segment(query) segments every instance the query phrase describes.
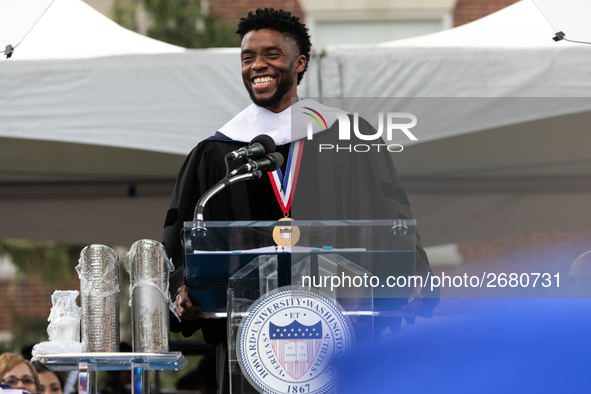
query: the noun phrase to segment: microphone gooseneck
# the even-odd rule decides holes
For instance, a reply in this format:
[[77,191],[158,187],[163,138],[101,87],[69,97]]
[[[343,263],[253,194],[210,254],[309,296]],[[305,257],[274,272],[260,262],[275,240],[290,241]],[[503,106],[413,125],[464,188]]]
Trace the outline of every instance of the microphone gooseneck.
[[[251,140],[251,145],[247,148],[240,148],[239,150],[229,153],[225,158],[234,158],[234,153],[243,154],[248,162],[239,167],[230,173],[219,182],[203,194],[195,207],[193,221],[201,223],[204,219],[203,215],[204,207],[211,198],[225,188],[234,183],[245,180],[253,180],[261,177],[263,171],[269,172],[277,170],[283,165],[284,161],[283,155],[279,152],[275,152],[276,147],[272,138],[266,135],[260,135]],[[249,158],[248,155],[252,155],[256,153],[258,157],[254,159]],[[270,149],[272,153],[263,153]],[[256,152],[263,152],[261,155]]]
[[203,214],[204,207],[209,200],[216,194],[230,185],[237,182],[245,180],[254,179],[258,179],[263,174],[259,171],[252,171],[247,173],[233,176],[228,178],[225,178],[207,191],[200,199],[197,204],[195,208],[194,214],[193,221],[204,221]]

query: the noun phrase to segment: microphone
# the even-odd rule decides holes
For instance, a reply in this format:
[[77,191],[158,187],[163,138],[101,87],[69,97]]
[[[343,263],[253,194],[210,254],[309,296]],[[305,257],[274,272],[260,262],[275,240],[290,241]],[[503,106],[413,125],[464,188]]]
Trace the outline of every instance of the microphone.
[[230,175],[234,175],[241,172],[264,171],[271,172],[276,170],[280,168],[283,164],[284,160],[283,155],[278,152],[274,152],[266,155],[264,157],[253,160],[249,160],[249,162],[241,166],[232,172]]
[[248,147],[244,147],[230,153],[225,156],[233,160],[250,156],[262,156],[266,153],[273,153],[276,149],[276,145],[274,141],[271,137],[267,135],[262,134],[253,138],[250,142]]
[[284,159],[282,154],[278,152],[274,152],[268,154],[261,158],[254,160],[252,160],[240,167],[246,168],[246,172],[257,171],[255,170],[271,172],[279,169],[283,165]]

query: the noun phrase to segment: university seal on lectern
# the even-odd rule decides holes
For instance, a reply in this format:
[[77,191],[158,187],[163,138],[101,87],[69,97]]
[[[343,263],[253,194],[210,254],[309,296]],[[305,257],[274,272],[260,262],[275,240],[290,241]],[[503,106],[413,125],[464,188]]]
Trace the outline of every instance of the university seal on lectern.
[[348,322],[338,305],[328,299],[308,290],[294,287],[283,287],[257,300],[240,326],[237,339],[237,357],[243,373],[254,387],[262,393],[274,394],[285,393],[326,393],[334,389],[338,379],[338,372],[332,363],[336,357],[342,356],[350,352],[353,346],[353,336]]

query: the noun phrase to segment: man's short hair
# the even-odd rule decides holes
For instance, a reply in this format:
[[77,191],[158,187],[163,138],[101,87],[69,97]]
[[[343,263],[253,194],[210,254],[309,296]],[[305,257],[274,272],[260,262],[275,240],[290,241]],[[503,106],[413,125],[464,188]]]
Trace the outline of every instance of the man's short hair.
[[254,30],[268,29],[277,31],[286,35],[294,40],[298,48],[301,55],[305,55],[306,59],[306,64],[304,70],[298,74],[297,83],[299,84],[303,76],[307,69],[310,58],[311,45],[310,36],[308,33],[308,28],[300,21],[300,17],[292,16],[290,12],[281,9],[275,10],[272,8],[260,8],[253,12],[249,12],[247,16],[240,19],[236,32],[242,40],[246,34]]

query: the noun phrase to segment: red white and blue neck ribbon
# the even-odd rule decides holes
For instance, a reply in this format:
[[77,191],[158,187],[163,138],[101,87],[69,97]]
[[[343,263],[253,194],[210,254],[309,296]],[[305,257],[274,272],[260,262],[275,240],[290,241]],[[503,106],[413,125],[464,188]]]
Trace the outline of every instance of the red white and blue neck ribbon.
[[280,169],[268,173],[271,183],[273,189],[278,202],[284,214],[288,215],[290,210],[292,201],[296,188],[304,144],[302,139],[291,144],[286,168],[286,172],[283,176]]

